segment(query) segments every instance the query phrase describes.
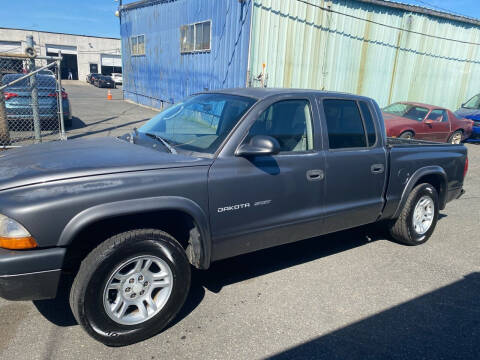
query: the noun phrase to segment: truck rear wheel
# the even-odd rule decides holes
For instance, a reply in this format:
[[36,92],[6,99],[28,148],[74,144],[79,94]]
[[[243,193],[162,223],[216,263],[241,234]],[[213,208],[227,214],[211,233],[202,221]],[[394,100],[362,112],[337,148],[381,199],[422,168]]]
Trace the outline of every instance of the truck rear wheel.
[[123,346],[143,340],[157,334],[172,320],[184,304],[190,285],[190,265],[183,248],[173,237],[162,231],[150,229],[143,229],[122,233],[110,238],[98,246],[84,259],[74,281],[70,294],[70,306],[77,321],[93,338],[109,346]]
[[390,233],[395,240],[408,245],[419,245],[425,243],[431,236],[435,228],[438,218],[439,211],[438,202],[438,195],[436,189],[431,185],[426,182],[415,187],[409,195],[400,215],[390,227]]

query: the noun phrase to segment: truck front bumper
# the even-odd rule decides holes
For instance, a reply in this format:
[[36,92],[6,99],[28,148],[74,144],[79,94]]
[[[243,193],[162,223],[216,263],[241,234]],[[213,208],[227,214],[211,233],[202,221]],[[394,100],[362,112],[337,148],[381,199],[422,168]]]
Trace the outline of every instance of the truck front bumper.
[[9,300],[36,300],[52,298],[56,296],[62,270],[61,270],[66,251],[66,248],[54,248],[50,249],[45,249],[22,251],[16,251],[0,249],[0,297]]

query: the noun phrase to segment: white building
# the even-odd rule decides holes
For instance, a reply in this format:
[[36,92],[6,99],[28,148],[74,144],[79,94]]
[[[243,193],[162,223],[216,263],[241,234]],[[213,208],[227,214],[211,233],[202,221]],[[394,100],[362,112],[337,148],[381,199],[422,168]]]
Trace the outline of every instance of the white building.
[[87,73],[95,73],[110,74],[113,72],[122,72],[121,49],[121,42],[119,38],[112,38],[70,34],[31,30],[6,28],[0,28],[0,53],[5,52],[13,54],[23,54],[26,47],[26,41],[27,35],[32,35],[37,54],[44,56],[57,56],[60,49],[63,57],[62,66],[62,78],[67,78],[70,70],[74,79],[79,79],[85,81]]

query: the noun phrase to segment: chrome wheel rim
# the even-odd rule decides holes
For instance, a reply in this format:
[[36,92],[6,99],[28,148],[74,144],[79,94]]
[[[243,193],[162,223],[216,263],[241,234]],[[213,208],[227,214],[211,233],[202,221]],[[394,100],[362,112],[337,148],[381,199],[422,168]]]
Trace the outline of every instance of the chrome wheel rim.
[[452,143],[455,144],[460,144],[462,138],[462,134],[458,133],[456,133],[452,138]]
[[414,229],[417,234],[422,235],[426,233],[430,228],[433,222],[434,214],[434,204],[433,199],[429,196],[422,196],[417,203],[414,210],[413,215],[413,225]]
[[173,277],[171,269],[165,261],[155,256],[140,256],[128,260],[117,267],[112,273],[104,288],[103,301],[104,307],[107,314],[111,319],[117,323],[125,325],[135,325],[146,321],[154,317],[157,313],[161,311],[170,297],[173,285]]

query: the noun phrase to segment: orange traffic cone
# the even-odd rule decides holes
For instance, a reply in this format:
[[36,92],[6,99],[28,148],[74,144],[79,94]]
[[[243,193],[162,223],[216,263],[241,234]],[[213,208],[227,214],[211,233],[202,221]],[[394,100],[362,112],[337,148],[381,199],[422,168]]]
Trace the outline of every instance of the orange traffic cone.
[[113,98],[110,90],[109,88],[107,95],[107,100],[112,100]]

